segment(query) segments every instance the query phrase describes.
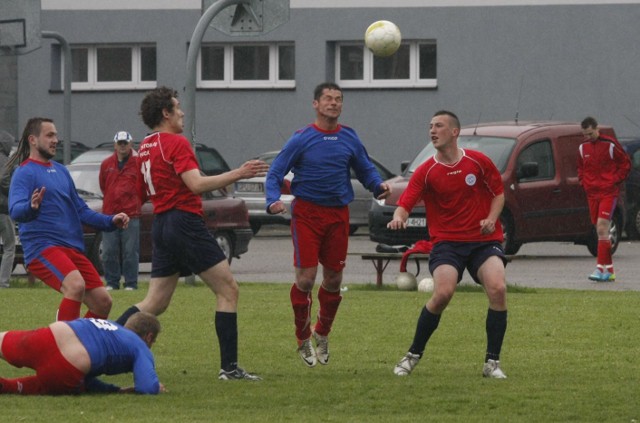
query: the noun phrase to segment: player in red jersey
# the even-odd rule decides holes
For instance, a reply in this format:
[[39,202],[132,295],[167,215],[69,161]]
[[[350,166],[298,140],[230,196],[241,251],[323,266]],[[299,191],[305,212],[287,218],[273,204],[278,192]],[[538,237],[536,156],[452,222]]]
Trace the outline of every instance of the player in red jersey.
[[498,362],[507,325],[507,316],[505,270],[506,258],[502,247],[503,235],[499,219],[504,203],[503,185],[500,173],[488,157],[479,152],[459,148],[457,142],[460,131],[460,124],[456,115],[448,111],[439,111],[433,117],[430,124],[431,140],[437,152],[414,172],[405,191],[400,198],[392,220],[388,224],[388,228],[395,230],[405,229],[408,216],[415,204],[422,200],[425,204],[430,238],[433,244],[429,262],[429,268],[434,280],[434,292],[419,316],[413,342],[407,353],[394,368],[394,373],[399,376],[408,376],[421,359],[428,340],[438,326],[441,316],[454,294],[457,284],[466,268],[476,283],[483,286],[489,301],[489,307],[486,320],[487,346],[482,376],[493,378],[506,378]]
[[259,380],[259,377],[243,370],[237,364],[237,317],[238,285],[230,270],[229,264],[223,252],[205,225],[200,194],[222,188],[240,179],[266,175],[269,166],[262,161],[252,160],[231,171],[216,176],[203,176],[198,167],[198,163],[192,147],[188,140],[182,135],[184,114],[180,107],[176,91],[166,87],[160,87],[146,94],[141,105],[141,115],[144,122],[152,131],[141,143],[138,156],[139,166],[143,176],[140,180],[139,189],[142,198],[149,197],[154,207],[154,219],[152,228],[153,248],[151,279],[146,297],[139,303],[126,310],[117,322],[124,325],[129,317],[139,311],[144,311],[159,315],[168,307],[180,276],[198,274],[211,289],[217,297],[215,325],[220,347],[221,363],[219,379],[224,380],[234,379]]
[[600,134],[597,121],[592,117],[587,117],[581,123],[582,132],[586,139],[584,143],[580,145],[577,166],[579,179],[586,193],[592,222],[595,226],[598,237],[597,259],[596,270],[587,278],[599,282],[611,282],[616,280],[612,262],[611,243],[609,233],[612,214],[615,208],[620,188],[630,171],[631,165],[629,158],[621,145],[613,138]]

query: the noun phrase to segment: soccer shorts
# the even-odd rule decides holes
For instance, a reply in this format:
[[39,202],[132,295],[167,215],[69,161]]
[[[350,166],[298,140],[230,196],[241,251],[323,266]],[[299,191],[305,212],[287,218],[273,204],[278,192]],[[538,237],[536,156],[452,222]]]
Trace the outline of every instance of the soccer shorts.
[[349,210],[347,206],[339,207],[330,207],[322,206],[300,199],[295,199],[291,206],[292,210],[291,231],[294,250],[294,267],[299,268],[317,267],[319,262],[324,266],[336,272],[342,271],[345,266],[348,247],[349,233]]
[[57,345],[51,329],[47,328],[25,331],[8,331],[5,335],[1,346],[3,355],[8,363],[19,368],[26,367],[36,370],[37,384],[30,383],[29,389],[33,392],[22,392],[26,394],[70,394],[83,392],[85,375],[64,358]]
[[590,211],[591,222],[595,225],[599,218],[605,219],[610,221],[612,219],[613,213],[617,203],[617,197],[613,196],[606,196],[608,197],[596,198],[588,198],[588,203]]
[[227,258],[215,239],[209,232],[202,217],[193,213],[173,209],[154,216],[152,227],[153,250],[152,261],[151,277],[166,277],[179,272],[181,277],[193,274],[199,274],[216,265]]
[[89,290],[105,286],[99,274],[89,259],[81,252],[72,248],[57,246],[53,246],[45,249],[34,259],[28,264],[27,270],[35,276],[54,289],[60,291],[63,279],[70,273],[75,270],[79,271],[85,282],[85,290]]
[[458,283],[462,278],[465,267],[473,279],[476,283],[481,284],[477,276],[477,273],[482,264],[491,256],[498,256],[506,266],[507,262],[504,250],[499,242],[458,242],[442,241],[435,244],[430,254],[429,261],[429,269],[432,275],[438,266],[446,264],[453,266],[458,272]]

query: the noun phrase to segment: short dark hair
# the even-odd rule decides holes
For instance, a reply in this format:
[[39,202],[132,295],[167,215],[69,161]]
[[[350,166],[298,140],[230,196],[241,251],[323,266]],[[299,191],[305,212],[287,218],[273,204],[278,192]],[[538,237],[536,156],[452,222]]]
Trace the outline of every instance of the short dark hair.
[[172,113],[174,106],[172,99],[178,97],[177,91],[171,88],[164,86],[162,86],[146,93],[142,101],[140,109],[140,114],[145,125],[151,129],[155,128],[161,123],[163,118],[162,113],[164,109],[165,109]]
[[332,90],[336,90],[342,92],[342,90],[339,85],[333,82],[323,82],[315,87],[314,92],[314,100],[319,100],[322,95],[323,91],[326,89]]
[[589,116],[582,120],[581,124],[581,128],[584,129],[593,128],[597,128],[598,124],[598,123],[595,118]]
[[153,333],[153,339],[155,340],[161,329],[159,320],[156,316],[147,312],[141,311],[134,314],[129,318],[124,326],[135,333],[143,339],[148,333]]
[[444,110],[439,110],[432,116],[440,116],[444,115],[450,117],[454,127],[460,129],[461,125],[459,119],[456,114],[450,111]]

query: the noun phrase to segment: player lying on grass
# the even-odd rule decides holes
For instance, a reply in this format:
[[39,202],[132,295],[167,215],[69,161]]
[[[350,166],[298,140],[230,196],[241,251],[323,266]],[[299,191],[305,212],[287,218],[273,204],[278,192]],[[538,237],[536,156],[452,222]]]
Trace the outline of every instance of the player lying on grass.
[[[15,330],[0,333],[0,357],[17,368],[28,367],[36,370],[36,375],[22,377],[11,379],[0,378],[0,394],[11,393],[26,395],[49,395],[76,394],[86,392],[157,394],[164,391],[164,387],[159,381],[155,369],[154,358],[150,350],[160,330],[160,324],[156,316],[149,313],[141,312],[130,318],[124,327],[110,321],[90,318],[84,318],[66,322],[58,321],[44,328],[27,331]],[[102,375],[113,375],[132,372],[135,386],[124,388],[102,382],[96,377]]]

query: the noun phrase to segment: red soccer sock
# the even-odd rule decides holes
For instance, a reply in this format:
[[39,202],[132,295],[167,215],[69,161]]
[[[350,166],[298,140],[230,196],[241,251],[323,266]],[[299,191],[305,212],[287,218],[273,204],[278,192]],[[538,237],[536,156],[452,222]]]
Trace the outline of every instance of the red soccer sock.
[[69,321],[77,319],[80,317],[80,311],[82,303],[68,298],[64,298],[60,304],[57,314],[57,321]]
[[92,318],[105,320],[108,319],[108,316],[100,315],[97,314],[91,310],[87,310],[86,315],[85,313],[84,318]]
[[0,393],[3,394],[7,393],[11,394],[34,395],[44,394],[41,383],[36,375],[12,379],[8,379],[0,378]]
[[310,316],[312,301],[311,292],[305,292],[300,290],[294,282],[291,289],[290,294],[291,303],[294,313],[294,318],[296,338],[300,341],[310,338],[311,334],[310,323],[311,321]]
[[314,331],[323,336],[327,336],[331,330],[333,322],[337,313],[338,308],[342,298],[339,291],[334,292],[328,291],[321,285],[318,292],[319,307],[317,320]]
[[603,240],[598,240],[597,262],[599,266],[605,268],[613,274],[612,260],[611,247],[611,242],[608,238]]

